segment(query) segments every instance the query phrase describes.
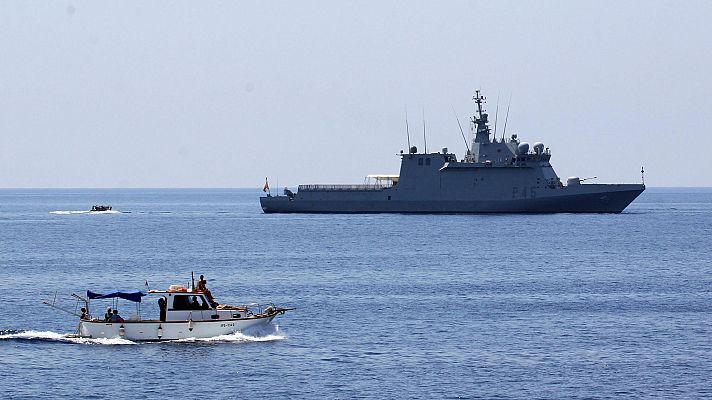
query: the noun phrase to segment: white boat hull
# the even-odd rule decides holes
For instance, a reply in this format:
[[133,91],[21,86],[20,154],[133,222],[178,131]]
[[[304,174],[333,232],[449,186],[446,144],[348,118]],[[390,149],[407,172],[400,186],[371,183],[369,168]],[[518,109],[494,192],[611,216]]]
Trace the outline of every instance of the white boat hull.
[[263,326],[269,325],[277,313],[268,315],[258,315],[240,319],[211,320],[207,321],[134,321],[116,322],[94,321],[81,321],[79,330],[80,336],[90,338],[121,338],[133,341],[149,341],[172,340],[195,338],[209,338],[222,335],[227,335]]

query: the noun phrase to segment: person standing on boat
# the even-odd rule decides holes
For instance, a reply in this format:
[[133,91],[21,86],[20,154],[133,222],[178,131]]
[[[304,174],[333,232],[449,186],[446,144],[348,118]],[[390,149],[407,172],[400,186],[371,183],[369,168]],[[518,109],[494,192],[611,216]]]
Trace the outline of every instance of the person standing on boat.
[[112,309],[109,305],[105,314],[104,319],[106,322],[110,322],[112,318]]
[[160,312],[160,321],[166,321],[167,301],[165,297],[162,297],[158,299],[158,303]]

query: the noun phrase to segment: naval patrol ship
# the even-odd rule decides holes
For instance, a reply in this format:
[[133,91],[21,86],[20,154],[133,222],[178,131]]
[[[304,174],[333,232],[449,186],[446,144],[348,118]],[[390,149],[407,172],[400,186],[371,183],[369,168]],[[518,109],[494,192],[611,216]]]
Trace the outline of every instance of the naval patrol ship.
[[490,130],[487,114],[483,108],[485,97],[477,90],[473,99],[476,105],[476,115],[471,118],[472,143],[463,159],[459,159],[445,148],[436,153],[419,153],[414,145],[406,155],[401,151],[401,166],[399,175],[369,175],[369,183],[353,185],[314,184],[300,185],[296,194],[285,187],[283,196],[267,194],[259,199],[264,213],[620,213],[645,190],[645,184],[600,184],[584,183],[585,179],[570,177],[563,184],[550,163],[551,151],[538,141],[532,146],[519,140],[516,135],[498,140]]

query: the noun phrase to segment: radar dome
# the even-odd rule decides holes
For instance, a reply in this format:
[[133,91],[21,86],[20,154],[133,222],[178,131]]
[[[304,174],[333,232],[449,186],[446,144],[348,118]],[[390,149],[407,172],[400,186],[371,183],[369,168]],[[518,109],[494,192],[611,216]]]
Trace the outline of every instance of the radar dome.
[[417,148],[416,146],[412,146],[410,149],[410,153],[413,154],[417,153]]
[[443,147],[442,150],[442,154],[446,154],[448,153],[448,149],[447,147]]
[[537,154],[542,154],[544,150],[544,144],[541,142],[536,142],[534,145],[534,152]]
[[518,150],[519,154],[527,154],[529,150],[529,145],[527,142],[523,142],[518,145]]

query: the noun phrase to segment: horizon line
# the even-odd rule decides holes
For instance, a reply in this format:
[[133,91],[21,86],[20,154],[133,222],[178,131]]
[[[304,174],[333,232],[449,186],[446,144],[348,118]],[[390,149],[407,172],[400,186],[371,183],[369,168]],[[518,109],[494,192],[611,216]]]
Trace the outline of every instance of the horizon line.
[[[256,189],[262,191],[262,186],[250,187],[205,187],[201,186],[171,187],[151,187],[147,186],[145,187],[0,187],[0,190],[81,190],[130,190],[155,189],[165,190],[210,189],[217,189],[221,190],[232,189]],[[712,186],[646,186],[646,189],[712,189]]]

